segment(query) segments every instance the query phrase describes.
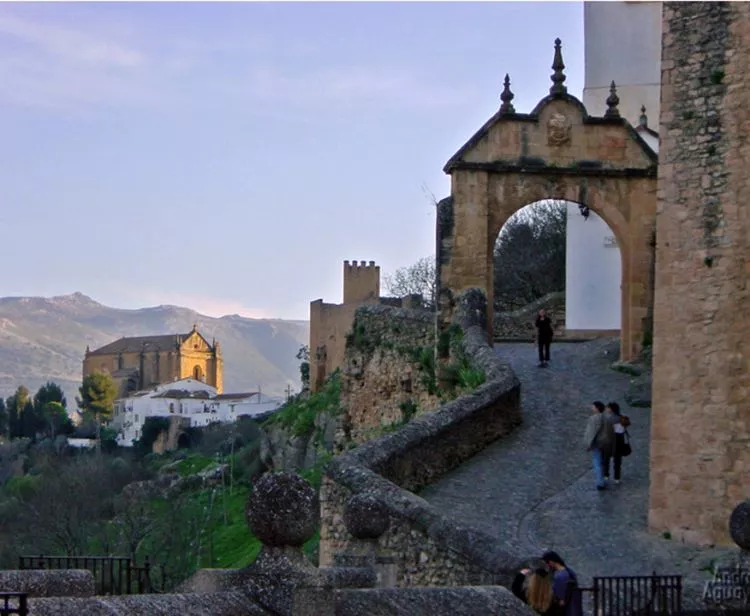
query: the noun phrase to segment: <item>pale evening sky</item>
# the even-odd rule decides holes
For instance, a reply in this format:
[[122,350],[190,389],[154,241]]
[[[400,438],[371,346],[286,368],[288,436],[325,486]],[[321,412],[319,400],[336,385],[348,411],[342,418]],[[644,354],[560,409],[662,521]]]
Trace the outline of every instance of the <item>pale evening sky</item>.
[[422,3],[90,3],[0,4],[0,231],[0,295],[59,295],[80,291],[107,305],[130,308],[162,304],[184,305],[215,317],[225,314],[307,319],[310,300],[341,301],[342,260],[376,260],[384,274],[434,252],[435,212],[423,185],[439,199],[450,193],[449,179],[441,170],[448,158],[497,110],[504,74],[510,73],[517,111],[528,112],[549,90],[554,38],[561,37],[569,91],[580,98],[583,86],[583,3],[576,2]]

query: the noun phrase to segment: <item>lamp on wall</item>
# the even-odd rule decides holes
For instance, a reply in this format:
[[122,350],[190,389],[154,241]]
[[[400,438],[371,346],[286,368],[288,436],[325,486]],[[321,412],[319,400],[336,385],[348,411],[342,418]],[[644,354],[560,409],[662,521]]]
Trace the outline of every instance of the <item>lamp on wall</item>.
[[590,210],[589,210],[588,206],[587,206],[583,204],[578,204],[579,210],[584,219],[587,220],[590,214]]

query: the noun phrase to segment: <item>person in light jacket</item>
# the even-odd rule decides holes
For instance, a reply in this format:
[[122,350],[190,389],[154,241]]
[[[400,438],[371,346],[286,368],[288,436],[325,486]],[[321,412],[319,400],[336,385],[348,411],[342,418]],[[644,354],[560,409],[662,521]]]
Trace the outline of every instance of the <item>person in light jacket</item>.
[[604,404],[600,400],[592,403],[592,414],[589,418],[584,435],[584,444],[587,451],[591,452],[593,469],[594,469],[597,491],[606,489],[604,466],[604,460],[612,455],[615,442],[614,420],[610,420],[610,415],[615,416],[612,412],[606,409]]

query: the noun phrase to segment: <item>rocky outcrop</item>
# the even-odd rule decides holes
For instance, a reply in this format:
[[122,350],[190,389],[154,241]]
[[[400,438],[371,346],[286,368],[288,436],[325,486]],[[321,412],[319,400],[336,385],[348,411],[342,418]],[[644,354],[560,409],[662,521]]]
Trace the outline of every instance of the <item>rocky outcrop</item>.
[[277,423],[265,424],[261,439],[260,456],[262,461],[268,468],[278,471],[292,471],[305,470],[315,467],[324,456],[333,449],[341,423],[340,418],[326,413],[321,413],[316,416],[314,427],[311,433],[298,436],[293,434],[287,429]]

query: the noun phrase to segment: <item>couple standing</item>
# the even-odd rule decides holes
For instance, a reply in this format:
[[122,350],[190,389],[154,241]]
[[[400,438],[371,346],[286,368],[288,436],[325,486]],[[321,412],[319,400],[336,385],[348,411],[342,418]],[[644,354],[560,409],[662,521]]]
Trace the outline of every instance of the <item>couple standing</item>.
[[587,451],[591,452],[597,490],[604,490],[609,476],[610,460],[614,458],[614,478],[616,483],[620,484],[621,474],[622,458],[630,455],[631,450],[627,428],[630,424],[629,418],[621,413],[619,405],[615,402],[611,402],[605,406],[601,401],[595,401],[592,405],[592,414],[587,423],[584,437],[584,441]]
[[545,566],[533,569],[523,569],[516,575],[511,588],[513,594],[526,603],[537,613],[547,616],[582,616],[582,602],[576,573],[566,565],[562,558],[555,551],[546,551],[541,558]]

